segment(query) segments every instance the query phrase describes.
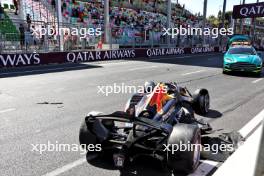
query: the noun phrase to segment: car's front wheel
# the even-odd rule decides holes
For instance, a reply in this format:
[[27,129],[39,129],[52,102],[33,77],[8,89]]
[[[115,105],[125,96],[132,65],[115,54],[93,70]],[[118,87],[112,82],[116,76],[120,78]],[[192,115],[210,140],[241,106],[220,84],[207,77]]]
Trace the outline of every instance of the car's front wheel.
[[261,77],[262,73],[261,71],[260,71],[253,74],[257,77]]
[[210,104],[210,99],[209,92],[205,89],[200,89],[196,91],[193,96],[194,98],[194,108],[196,113],[203,115],[207,114],[209,112]]
[[227,71],[223,69],[222,73],[225,74],[229,73]]

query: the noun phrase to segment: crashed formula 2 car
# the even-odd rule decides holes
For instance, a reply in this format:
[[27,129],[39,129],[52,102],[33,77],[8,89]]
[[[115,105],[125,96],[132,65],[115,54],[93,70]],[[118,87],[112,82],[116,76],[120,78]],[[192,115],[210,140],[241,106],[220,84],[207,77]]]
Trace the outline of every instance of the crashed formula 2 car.
[[[157,83],[150,82],[145,85],[145,93],[135,94],[129,99],[124,111],[118,111],[111,114],[104,115],[103,113],[95,112],[90,112],[86,117],[80,128],[79,138],[81,146],[88,146],[90,143],[95,145],[100,144],[101,148],[100,154],[109,153],[113,158],[115,166],[122,167],[128,162],[141,155],[148,155],[160,160],[163,167],[172,171],[179,171],[187,173],[193,172],[198,166],[200,158],[200,150],[199,145],[193,150],[179,151],[171,152],[173,145],[186,144],[201,144],[201,134],[206,133],[212,129],[209,125],[195,119],[194,112],[201,114],[206,114],[209,110],[209,92],[205,89],[199,89],[192,95],[186,88],[180,87],[175,83]],[[87,155],[94,153],[88,151]]]

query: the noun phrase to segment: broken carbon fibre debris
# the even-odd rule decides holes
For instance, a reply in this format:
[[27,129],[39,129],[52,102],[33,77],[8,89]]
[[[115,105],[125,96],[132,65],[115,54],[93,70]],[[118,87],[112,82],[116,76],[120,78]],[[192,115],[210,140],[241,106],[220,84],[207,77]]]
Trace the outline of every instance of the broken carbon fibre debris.
[[231,131],[233,132],[225,133],[221,133],[217,135],[212,135],[202,136],[202,145],[207,144],[212,147],[214,146],[212,145],[216,145],[220,146],[222,144],[232,144],[233,148],[233,151],[223,151],[219,150],[216,154],[212,153],[212,151],[202,151],[201,154],[201,158],[219,162],[224,162],[229,156],[233,154],[235,150],[239,147],[244,140],[242,136],[237,132],[235,131]]
[[43,101],[45,102],[36,103],[42,105],[48,104],[53,105],[62,105],[64,103],[60,102],[51,102]]

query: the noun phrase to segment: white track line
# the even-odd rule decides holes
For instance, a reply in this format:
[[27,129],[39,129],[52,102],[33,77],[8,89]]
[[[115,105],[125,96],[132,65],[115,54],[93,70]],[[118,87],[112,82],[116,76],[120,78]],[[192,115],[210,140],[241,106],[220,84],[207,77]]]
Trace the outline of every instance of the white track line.
[[88,161],[86,161],[86,158],[82,158],[73,162],[63,166],[63,167],[57,169],[42,176],[56,176],[61,174],[73,168],[83,164]]
[[259,155],[261,139],[262,129],[262,125],[259,125],[255,131],[254,131],[250,137],[248,137],[246,141],[220,166],[214,174],[213,176],[227,176],[236,175],[243,176],[241,175],[250,176],[254,176],[254,172],[257,162],[258,155]]
[[[258,114],[251,120],[239,130],[239,134],[240,133],[242,137],[246,138],[256,130],[256,126],[257,127],[260,125],[264,118],[264,110],[263,110]],[[199,166],[195,172],[189,175],[190,176],[197,176],[206,175],[220,163],[208,160],[204,160]]]
[[197,70],[199,71],[190,72],[182,74],[182,76],[184,76],[198,73],[206,71],[204,70]]
[[187,175],[190,176],[201,176],[206,175],[219,164],[218,162],[206,160],[202,160],[201,162],[202,162],[195,171],[194,173]]
[[260,78],[251,82],[254,84],[264,79],[262,78]]
[[150,66],[146,67],[141,67],[129,69],[129,71],[132,71],[144,69],[157,68],[159,66]]
[[0,110],[0,114],[13,111],[17,109],[14,108],[10,108],[8,109]]
[[263,120],[264,118],[264,109],[252,119],[245,125],[239,130],[240,135],[245,138],[247,138],[256,128]]

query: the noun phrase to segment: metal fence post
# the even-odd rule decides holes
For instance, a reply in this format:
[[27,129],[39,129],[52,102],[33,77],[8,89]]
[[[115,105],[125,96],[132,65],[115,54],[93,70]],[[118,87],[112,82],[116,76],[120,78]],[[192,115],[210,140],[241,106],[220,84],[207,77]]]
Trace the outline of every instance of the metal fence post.
[[109,33],[110,37],[109,35],[110,39],[110,49],[114,48],[113,47],[112,44],[113,46],[112,37],[112,29],[109,25]]
[[[206,22],[207,8],[207,0],[204,0],[203,13],[203,25],[202,29],[204,30]],[[206,44],[205,43],[205,37],[203,32],[202,34],[202,45]]]
[[46,29],[46,33],[44,37],[44,44],[45,52],[48,52],[49,51],[48,42],[48,33],[49,29],[47,23],[44,23],[44,28]]
[[[167,4],[167,26],[166,24],[167,29],[171,28],[171,0],[166,0],[168,1]],[[170,47],[170,38],[171,38],[168,34],[167,36],[167,47]]]
[[60,35],[60,26],[62,22],[62,18],[61,5],[61,0],[57,0],[57,19],[58,27],[58,31],[59,45],[60,51],[63,51],[63,35]]

